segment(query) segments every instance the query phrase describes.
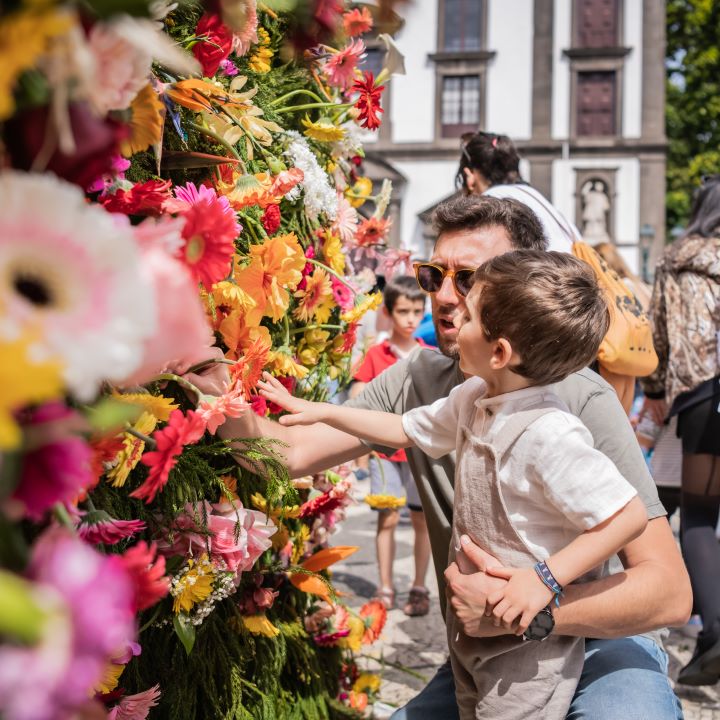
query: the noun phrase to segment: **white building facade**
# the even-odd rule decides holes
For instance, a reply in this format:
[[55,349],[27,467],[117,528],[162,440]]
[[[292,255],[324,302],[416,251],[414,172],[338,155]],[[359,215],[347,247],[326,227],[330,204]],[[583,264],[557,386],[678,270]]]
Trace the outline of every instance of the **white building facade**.
[[587,223],[589,190],[607,197],[592,207],[605,207],[604,225],[608,236],[635,272],[650,264],[664,243],[665,152],[664,107],[665,0],[417,0],[403,7],[404,24],[394,38],[405,58],[406,76],[395,76],[386,91],[384,123],[374,144],[368,145],[367,170],[372,178],[392,177],[395,187],[392,210],[394,242],[409,247],[418,258],[429,255],[433,238],[427,221],[433,206],[453,193],[460,150],[460,134],[480,129],[510,136],[520,150],[522,175],[582,230],[589,231]]

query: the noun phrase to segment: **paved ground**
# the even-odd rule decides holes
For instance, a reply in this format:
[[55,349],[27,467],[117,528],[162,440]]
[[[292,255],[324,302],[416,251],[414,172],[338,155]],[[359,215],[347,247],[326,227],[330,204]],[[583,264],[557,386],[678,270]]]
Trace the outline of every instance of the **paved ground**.
[[[437,600],[437,587],[433,571],[428,573],[428,582],[432,592],[433,602],[430,614],[422,618],[408,618],[398,609],[392,610],[382,639],[372,647],[370,653],[376,660],[368,658],[363,661],[368,669],[379,670],[381,660],[385,661],[380,699],[391,706],[400,706],[416,695],[446,657],[446,647],[444,627]],[[373,595],[378,580],[374,554],[375,514],[364,502],[351,508],[336,540],[344,544],[358,545],[361,549],[344,563],[335,566],[334,581],[338,588],[355,596],[349,599],[352,606],[359,606]],[[720,685],[708,688],[691,688],[678,685],[675,689],[681,699],[686,720],[720,720]],[[399,608],[405,603],[407,589],[412,579],[412,530],[408,519],[401,521],[396,533],[397,551],[395,574]],[[674,629],[666,646],[670,659],[669,675],[674,680],[678,671],[689,659],[695,642]],[[360,483],[357,495],[362,498],[367,492],[365,483]],[[374,715],[378,719],[389,717],[389,710],[381,710]],[[406,668],[401,670],[390,664]]]

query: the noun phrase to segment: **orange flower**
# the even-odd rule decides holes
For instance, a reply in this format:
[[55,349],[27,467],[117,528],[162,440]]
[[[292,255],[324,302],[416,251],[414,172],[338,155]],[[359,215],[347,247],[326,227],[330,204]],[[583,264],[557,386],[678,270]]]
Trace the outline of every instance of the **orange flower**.
[[126,157],[130,157],[134,154],[145,150],[149,147],[161,141],[163,132],[165,113],[165,107],[152,85],[148,84],[134,98],[129,109],[130,118],[127,123],[131,135],[120,144],[121,153]]
[[[213,285],[210,293],[203,293],[202,296],[213,330],[217,331],[225,318],[234,311],[247,315],[251,311],[257,306],[256,301],[235,283],[223,280]],[[259,324],[259,317],[258,322],[252,324]]]
[[306,288],[295,293],[294,297],[299,298],[299,303],[293,313],[294,318],[304,323],[308,323],[313,318],[319,323],[326,323],[335,305],[330,277],[323,268],[315,268],[312,276],[306,276]]
[[362,221],[358,227],[355,236],[357,244],[364,247],[371,246],[384,243],[391,224],[391,220],[371,217]]
[[231,183],[218,182],[217,191],[226,197],[235,210],[240,210],[246,207],[255,205],[264,208],[271,204],[277,203],[279,200],[272,191],[272,180],[266,172],[254,175],[242,175],[234,173]]
[[302,278],[302,272],[306,259],[294,232],[286,235],[279,235],[267,240],[261,245],[252,246],[250,250],[250,264],[242,268],[238,268],[235,273],[235,280],[257,303],[262,315],[269,316],[276,322],[281,319],[288,309],[290,298],[288,291],[293,291]]
[[214,105],[224,105],[232,100],[224,89],[210,82],[193,78],[176,82],[165,87],[165,94],[178,104],[189,109],[200,112],[212,110]]
[[265,342],[263,337],[259,337],[248,346],[236,365],[231,369],[232,387],[241,387],[245,396],[249,396],[251,391],[255,388],[262,374],[263,368],[267,364],[270,345]]
[[246,350],[259,341],[269,346],[271,342],[269,331],[266,327],[249,323],[247,315],[240,311],[234,311],[221,322],[219,329],[224,342],[228,349],[225,355],[230,359],[235,360],[242,356]]
[[271,189],[272,194],[278,197],[278,203],[280,198],[288,193],[298,184],[304,180],[304,172],[299,168],[289,168],[291,169],[281,171],[278,175],[274,177]]
[[362,7],[361,9],[355,8],[347,12],[343,16],[343,24],[346,35],[353,37],[366,33],[373,27],[373,19],[367,7]]
[[364,644],[369,644],[377,640],[385,625],[387,618],[387,610],[382,602],[378,600],[372,600],[361,607],[359,614],[365,624],[366,629],[362,640]]

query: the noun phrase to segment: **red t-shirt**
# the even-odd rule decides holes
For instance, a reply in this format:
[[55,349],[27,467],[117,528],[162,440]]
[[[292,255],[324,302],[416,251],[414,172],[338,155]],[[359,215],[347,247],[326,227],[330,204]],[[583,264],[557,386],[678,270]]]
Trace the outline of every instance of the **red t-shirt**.
[[[389,341],[385,340],[369,349],[366,354],[362,362],[354,373],[354,380],[365,383],[370,382],[388,368],[397,362],[399,358],[395,354],[392,349]],[[380,456],[395,462],[407,462],[407,457],[404,449],[399,449],[390,457],[380,454]],[[422,347],[428,347],[427,344],[420,339],[415,340]]]

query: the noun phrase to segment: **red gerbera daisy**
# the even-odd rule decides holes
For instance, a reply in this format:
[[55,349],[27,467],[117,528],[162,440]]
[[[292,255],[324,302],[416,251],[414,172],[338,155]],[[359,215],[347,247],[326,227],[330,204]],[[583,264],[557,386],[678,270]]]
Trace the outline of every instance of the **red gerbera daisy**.
[[137,215],[158,216],[163,213],[165,204],[172,199],[170,189],[172,184],[170,180],[165,181],[152,179],[145,182],[136,184],[127,190],[118,189],[115,193],[101,195],[99,201],[109,212],[130,215]]
[[169,581],[165,574],[165,557],[157,556],[157,547],[154,542],[148,547],[147,542],[141,541],[120,556],[125,568],[132,580],[135,590],[135,605],[137,612],[150,607],[168,594],[169,590]]
[[274,235],[278,230],[281,223],[281,214],[279,205],[275,204],[272,204],[267,206],[261,218],[261,222],[268,235]]
[[356,80],[351,89],[351,93],[359,93],[359,96],[355,103],[355,107],[359,110],[359,118],[361,126],[373,130],[379,128],[381,123],[379,113],[385,112],[380,105],[380,98],[385,86],[375,86],[375,82],[373,74],[367,70],[362,80]]
[[182,451],[184,446],[197,442],[203,435],[206,425],[202,417],[194,411],[188,411],[185,416],[180,410],[174,410],[170,416],[168,424],[163,428],[155,432],[152,436],[156,443],[156,450],[144,454],[140,462],[149,467],[150,471],[144,483],[132,493],[131,497],[145,499],[146,503],[152,502],[157,494],[166,484],[170,472],[177,462],[177,457]]
[[213,284],[222,280],[228,276],[232,257],[235,249],[234,242],[240,231],[240,227],[233,214],[228,214],[225,208],[218,198],[204,197],[190,207],[183,215],[185,222],[182,233],[186,243],[180,250],[180,259],[187,265],[196,281],[201,283],[207,288],[211,288]]
[[355,238],[358,245],[362,247],[367,247],[381,244],[385,242],[391,221],[387,219],[382,219],[371,217],[361,222],[356,231]]
[[341,505],[341,498],[334,496],[328,491],[303,504],[300,508],[299,517],[303,518],[313,517],[333,511]]

